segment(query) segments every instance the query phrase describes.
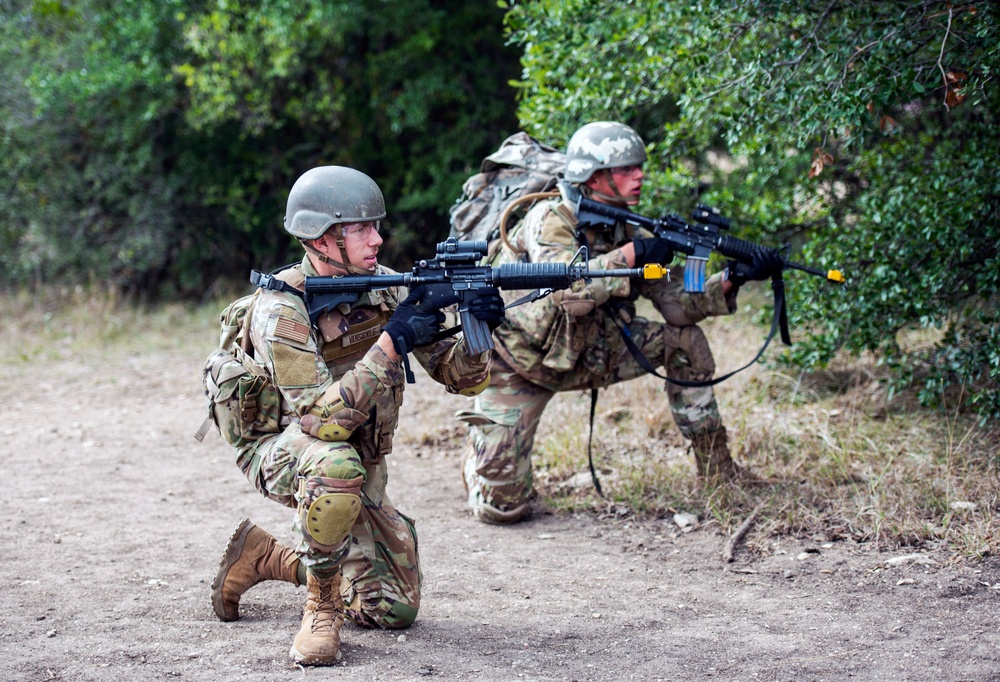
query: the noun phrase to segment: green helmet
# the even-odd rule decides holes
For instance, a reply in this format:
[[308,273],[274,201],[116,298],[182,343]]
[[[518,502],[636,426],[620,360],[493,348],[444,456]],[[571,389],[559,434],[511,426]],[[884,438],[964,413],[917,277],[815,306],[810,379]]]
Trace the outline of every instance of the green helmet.
[[293,186],[287,200],[284,224],[286,231],[299,239],[310,240],[319,238],[332,226],[336,224],[376,221],[383,219],[386,215],[384,200],[380,189],[373,179],[358,170],[340,166],[320,166],[312,169],[300,176]]
[[642,164],[647,160],[644,141],[631,127],[617,122],[593,122],[583,126],[576,131],[569,141],[567,151],[567,162],[564,176],[567,181],[580,183],[587,182],[596,170],[614,168]]

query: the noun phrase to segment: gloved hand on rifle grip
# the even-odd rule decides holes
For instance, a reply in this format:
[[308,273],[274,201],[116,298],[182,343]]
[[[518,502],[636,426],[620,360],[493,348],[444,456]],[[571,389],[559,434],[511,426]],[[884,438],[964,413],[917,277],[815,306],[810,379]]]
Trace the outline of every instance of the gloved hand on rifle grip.
[[663,238],[655,238],[633,239],[633,244],[635,252],[635,261],[634,266],[640,268],[650,264],[657,264],[665,266],[669,265],[674,257],[674,250],[670,243]]
[[472,293],[467,295],[465,304],[476,320],[485,323],[492,332],[505,320],[505,303],[497,288],[491,286],[477,289]]
[[769,279],[783,270],[784,263],[778,250],[761,247],[754,250],[751,263],[747,263],[731,260],[727,263],[728,280],[737,286],[741,286],[748,281],[761,281]]
[[440,330],[445,318],[441,309],[458,302],[460,298],[449,285],[419,285],[411,289],[409,295],[401,302],[392,316],[382,329],[389,335],[397,354],[406,355],[415,348],[425,345],[431,342],[435,333]]

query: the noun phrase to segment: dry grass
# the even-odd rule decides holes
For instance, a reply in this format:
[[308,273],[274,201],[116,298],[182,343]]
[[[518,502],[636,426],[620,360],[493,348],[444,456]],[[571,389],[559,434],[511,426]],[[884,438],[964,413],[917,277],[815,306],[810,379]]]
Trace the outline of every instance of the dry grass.
[[7,367],[30,369],[49,361],[111,353],[130,354],[183,347],[192,341],[208,349],[214,336],[218,334],[218,315],[225,303],[215,303],[199,306],[175,303],[147,308],[118,300],[112,293],[76,287],[68,289],[52,289],[41,294],[9,293],[0,296],[0,359]]
[[[979,428],[975,415],[953,410],[946,413],[922,409],[911,394],[887,400],[879,369],[870,358],[844,360],[823,372],[794,374],[757,365],[716,386],[716,395],[738,457],[765,483],[713,486],[697,481],[692,457],[671,420],[661,380],[647,377],[601,390],[595,423],[594,457],[606,498],[599,498],[589,480],[586,453],[590,392],[558,395],[548,407],[535,446],[536,484],[547,503],[554,508],[621,516],[664,517],[679,511],[696,513],[731,532],[759,504],[766,506],[746,540],[750,550],[763,550],[773,537],[786,535],[823,541],[850,538],[886,546],[943,548],[962,556],[980,556],[996,551],[1000,538],[1000,427]],[[745,313],[704,323],[722,373],[742,365],[755,354],[766,333]],[[767,350],[771,359],[781,352],[780,345]]]
[[[730,532],[760,503],[765,507],[746,539],[748,549],[762,552],[775,537],[792,536],[820,541],[848,538],[890,546],[932,547],[975,558],[996,551],[1000,538],[1000,427],[979,428],[973,414],[924,410],[910,394],[887,400],[876,365],[868,359],[845,359],[822,373],[792,373],[756,365],[715,388],[737,458],[768,482],[762,484],[705,486],[696,478],[692,458],[671,419],[660,379],[646,377],[601,390],[595,423],[594,458],[606,496],[600,499],[589,482],[586,453],[590,392],[561,393],[549,405],[539,430],[534,455],[536,484],[544,502],[552,508],[618,516],[667,517],[678,511],[692,512]],[[106,294],[77,290],[47,292],[46,296],[8,295],[0,297],[0,359],[4,372],[32,372],[49,361],[175,350],[194,344],[208,352],[217,331],[217,317],[226,300],[201,306],[174,304],[147,309],[123,303]],[[705,322],[721,373],[736,368],[754,355],[765,335],[746,312]],[[462,429],[448,430],[457,445],[465,435]],[[781,352],[780,345],[768,351],[770,358]]]

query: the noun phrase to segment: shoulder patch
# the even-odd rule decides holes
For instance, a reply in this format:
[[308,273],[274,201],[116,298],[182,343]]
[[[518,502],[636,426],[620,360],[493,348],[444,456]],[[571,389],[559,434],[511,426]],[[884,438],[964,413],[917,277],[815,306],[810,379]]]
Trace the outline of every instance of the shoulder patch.
[[310,330],[308,326],[290,318],[280,315],[275,323],[274,336],[301,344],[306,344],[309,339],[309,334]]
[[277,342],[271,344],[274,368],[274,380],[279,386],[288,387],[298,387],[314,385],[318,380],[318,374],[315,354]]

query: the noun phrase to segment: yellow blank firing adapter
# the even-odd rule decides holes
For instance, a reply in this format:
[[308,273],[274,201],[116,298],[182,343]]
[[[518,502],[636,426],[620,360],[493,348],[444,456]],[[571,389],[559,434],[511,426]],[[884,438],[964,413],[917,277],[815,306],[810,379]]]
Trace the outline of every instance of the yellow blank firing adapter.
[[643,274],[642,278],[646,280],[651,280],[660,279],[666,276],[668,272],[668,269],[659,264],[651,263],[643,266]]
[[838,270],[829,270],[826,275],[827,280],[832,282],[839,283],[845,283],[846,279],[842,273]]

